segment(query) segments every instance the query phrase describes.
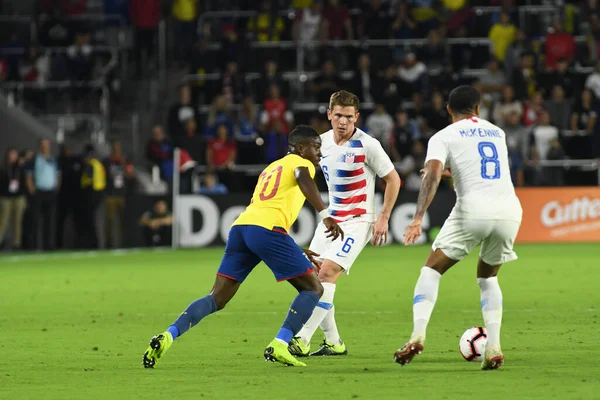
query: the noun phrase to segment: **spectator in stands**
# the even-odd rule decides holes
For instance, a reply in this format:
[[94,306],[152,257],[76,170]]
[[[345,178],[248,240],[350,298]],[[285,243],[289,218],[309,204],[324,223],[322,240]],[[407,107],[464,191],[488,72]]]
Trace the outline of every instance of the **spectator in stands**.
[[196,38],[197,19],[198,15],[198,0],[174,0],[172,3],[172,14],[174,23],[175,41],[175,51],[178,62],[187,63],[190,61],[189,55]]
[[451,121],[448,112],[447,112],[443,96],[438,92],[434,92],[432,95],[432,99],[431,106],[427,108],[424,112],[424,117],[427,122],[429,127],[436,132],[441,130],[448,126]]
[[161,200],[155,203],[153,209],[144,213],[139,222],[142,227],[146,244],[148,247],[163,246],[170,246],[172,241],[172,233],[173,217],[169,210],[165,201]]
[[39,30],[39,43],[45,47],[60,47],[69,46],[73,41],[74,37],[73,26],[64,19],[60,9],[56,7],[51,9],[46,13],[42,14],[40,18],[41,24]]
[[158,125],[155,125],[152,130],[152,137],[147,146],[146,156],[149,161],[160,168],[161,178],[165,180],[170,180],[172,176],[173,164],[173,146],[169,140],[165,136],[162,126]]
[[292,36],[295,41],[303,42],[319,40],[322,40],[326,38],[327,31],[325,30],[324,21],[322,10],[322,5],[320,1],[316,0],[313,1],[311,6],[301,10],[297,14],[292,29]]
[[533,161],[536,162],[540,160],[547,160],[553,145],[552,142],[559,139],[559,132],[558,128],[550,124],[550,117],[547,112],[543,112],[540,118],[539,124],[532,129],[530,146],[531,144],[531,156]]
[[158,27],[161,17],[161,13],[159,0],[129,0],[130,15],[135,29],[135,44],[134,48],[137,71],[138,76],[141,76],[142,72],[147,66],[154,55],[155,43],[155,39]]
[[442,67],[444,60],[446,60],[448,56],[447,45],[445,39],[443,29],[432,29],[428,35],[428,42],[419,50],[419,58],[426,65],[428,69],[436,69]]
[[529,127],[537,124],[542,113],[547,110],[545,108],[543,95],[541,91],[537,91],[534,96],[532,100],[524,102],[523,121],[523,126]]
[[514,97],[514,89],[510,86],[505,86],[502,99],[496,103],[493,108],[493,120],[495,124],[502,128],[506,125],[506,119],[510,113],[514,112],[518,113],[520,118],[522,118],[523,112],[523,107],[521,102]]
[[571,100],[565,98],[565,92],[562,86],[556,85],[552,90],[552,98],[544,103],[545,108],[551,116],[551,124],[557,127],[562,131],[570,128],[572,104]]
[[225,96],[219,95],[213,101],[210,110],[204,132],[205,139],[215,138],[217,135],[217,128],[221,125],[225,125],[231,137],[233,130],[232,118],[228,111],[228,104]]
[[524,165],[522,157],[520,152],[515,148],[508,144],[508,155],[509,163],[511,178],[514,186],[521,187],[525,185],[525,180]]
[[19,67],[19,72],[20,80],[24,82],[35,83],[42,83],[46,82],[48,78],[50,65],[48,56],[45,54],[40,55],[34,46],[29,47],[25,56],[21,61]]
[[351,17],[349,11],[344,5],[340,4],[340,0],[329,0],[328,6],[323,9],[324,25],[324,29],[327,35],[327,39],[332,40],[353,40],[354,36],[354,32]]
[[233,61],[229,61],[226,66],[226,69],[223,74],[221,80],[221,89],[220,94],[224,96],[228,104],[237,104],[241,103],[247,92],[245,78],[239,70],[239,66],[237,62]]
[[184,129],[184,123],[189,119],[197,119],[196,111],[191,102],[191,89],[189,85],[184,85],[179,88],[179,101],[170,107],[168,115],[168,130],[171,137],[176,142],[183,135]]
[[497,60],[493,59],[488,63],[486,71],[479,79],[481,86],[482,93],[488,93],[492,94],[495,98],[499,98],[502,91],[506,83],[505,75],[499,67]]
[[401,109],[397,111],[395,124],[391,136],[391,153],[395,162],[399,162],[403,160],[411,154],[413,143],[415,136],[415,130],[409,119],[408,113],[404,110]]
[[107,177],[105,168],[101,161],[97,159],[93,145],[86,145],[84,150],[81,180],[82,206],[82,239],[84,249],[96,249],[100,247],[100,241],[98,227],[99,211],[101,206],[104,202],[105,191],[107,184]]
[[385,8],[382,0],[372,0],[364,9],[361,15],[362,17],[361,22],[359,25],[359,33],[361,38],[376,39],[385,39],[389,38],[390,30],[390,23],[389,16]]
[[360,101],[370,103],[374,102],[374,96],[376,93],[379,79],[377,75],[377,71],[371,67],[371,61],[369,55],[364,53],[359,56],[358,63],[358,69],[355,71],[352,86]]
[[521,56],[520,66],[512,73],[512,82],[509,83],[515,90],[515,99],[524,100],[534,94],[537,88],[536,73],[533,54],[529,53],[526,53]]
[[408,53],[405,57],[403,62],[398,69],[398,75],[400,79],[406,87],[410,94],[417,92],[423,93],[426,87],[428,78],[428,70],[426,65],[417,59],[414,53]]
[[374,87],[373,98],[384,104],[387,111],[395,110],[401,102],[401,96],[408,96],[409,94],[403,90],[397,76],[396,68],[392,64],[385,69],[383,78],[380,82],[380,84]]
[[442,94],[443,98],[447,98],[452,90],[457,87],[461,85],[463,80],[460,75],[454,71],[452,63],[449,59],[445,59],[447,60],[443,60],[443,67],[442,72],[431,81],[432,85],[431,89],[439,91]]
[[593,95],[591,91],[586,89],[581,94],[580,100],[574,109],[571,115],[571,130],[581,135],[588,135],[592,134],[596,124],[597,114],[593,104]]
[[391,137],[394,126],[394,121],[391,116],[387,113],[383,104],[377,104],[375,111],[366,118],[365,123],[369,133],[369,135],[377,139],[388,154],[391,154]]
[[418,191],[421,184],[421,180],[420,170],[424,167],[426,152],[426,145],[420,140],[415,140],[413,144],[412,150],[410,155],[406,157],[401,161],[399,170],[403,180],[404,186],[407,190]]
[[287,153],[288,143],[288,131],[284,128],[280,119],[275,119],[264,131],[266,159],[269,163],[282,157]]
[[64,144],[61,148],[58,160],[58,166],[61,173],[61,184],[58,192],[57,213],[56,245],[58,249],[65,249],[65,227],[69,217],[72,219],[75,237],[77,244],[81,231],[81,206],[82,202],[80,190],[81,186],[81,178],[82,162],[81,157],[75,154],[70,145]]
[[483,86],[479,80],[476,81],[471,85],[478,90],[481,94],[480,111],[479,117],[486,120],[491,120],[491,110],[493,106],[494,100],[493,96],[489,93],[485,93],[483,90]]
[[93,47],[89,44],[90,40],[90,33],[85,31],[77,33],[74,44],[68,47],[67,52],[69,63],[70,78],[75,81],[85,81],[90,79],[91,77],[93,63],[92,59]]
[[209,140],[208,142],[206,158],[208,168],[210,172],[215,172],[219,175],[219,180],[229,186],[231,179],[231,171],[234,165],[237,153],[236,143],[230,139],[226,125],[219,125],[217,128],[217,137]]
[[551,32],[546,36],[545,47],[545,56],[546,66],[551,69],[554,69],[559,59],[563,58],[570,62],[574,58],[575,54],[576,46],[574,37],[570,34],[564,31],[560,21],[557,20],[553,23]]
[[436,29],[439,25],[438,12],[437,14],[435,0],[410,0],[409,3],[411,5],[410,14],[411,18],[418,24],[417,31],[417,37],[425,37],[431,29]]
[[394,21],[392,25],[392,38],[397,39],[412,39],[417,25],[411,18],[408,13],[408,4],[405,2],[400,2],[397,7],[396,14]]
[[255,91],[257,100],[258,103],[262,104],[266,100],[269,95],[269,91],[272,84],[277,85],[281,90],[282,97],[287,97],[286,83],[283,79],[279,71],[277,62],[271,59],[265,63],[264,71],[257,83]]
[[56,192],[60,185],[60,171],[57,163],[55,159],[51,154],[51,148],[50,141],[43,138],[40,142],[39,152],[30,164],[27,170],[26,175],[28,190],[31,196],[32,204],[32,227],[31,232],[33,236],[31,242],[34,249],[39,249],[39,232],[41,228],[43,249],[51,251],[54,247],[54,237],[56,202]]
[[21,249],[22,239],[22,230],[23,216],[26,208],[25,185],[25,172],[23,167],[19,162],[19,155],[16,149],[10,148],[6,152],[2,165],[0,167],[0,249],[7,245],[7,238],[6,234],[9,226],[9,221],[12,221],[11,246],[12,250],[17,251]]
[[508,115],[506,124],[504,128],[508,148],[517,153],[520,157],[521,161],[530,158],[530,138],[531,128],[527,128],[523,126],[519,113],[513,111]]
[[588,76],[585,82],[585,88],[590,90],[594,95],[596,99],[600,99],[600,59],[596,64],[594,72]]
[[562,86],[565,90],[567,97],[572,97],[579,92],[580,83],[577,75],[570,71],[569,62],[566,58],[561,58],[557,60],[555,69],[547,72],[540,77],[539,80],[545,92],[549,94],[554,86],[558,85]]
[[111,156],[103,162],[107,175],[106,194],[105,205],[106,211],[105,230],[106,244],[107,248],[120,248],[123,244],[123,237],[125,218],[125,205],[127,190],[131,188],[135,178],[135,173],[133,163],[125,158],[121,148],[121,143],[116,140],[112,142]]
[[269,98],[265,100],[261,117],[261,126],[263,131],[268,132],[273,130],[273,124],[278,123],[278,130],[285,134],[289,132],[290,125],[293,123],[293,114],[288,109],[287,101],[280,96],[280,91],[278,85],[272,85],[269,89]]
[[[226,23],[222,25],[223,33],[222,48],[221,52],[222,60],[218,65],[226,65],[232,61],[247,67],[250,63],[247,57],[249,48],[248,43],[245,37],[242,37],[237,33],[235,25]],[[262,58],[256,57],[259,64]]]
[[[206,38],[200,38],[193,47],[191,57],[191,63],[190,74],[201,75],[215,72],[217,63],[216,59],[209,50],[208,46],[209,42]],[[196,103],[201,104],[209,102],[213,95],[214,87],[213,81],[207,80],[202,77],[198,77],[195,81],[191,82],[193,94],[193,99],[192,103]]]
[[519,64],[522,55],[533,51],[530,37],[529,39],[523,30],[518,30],[516,33],[516,39],[508,47],[505,54],[504,65],[504,69],[505,77],[507,82],[512,82],[512,75]]
[[202,134],[198,132],[197,123],[195,119],[188,119],[185,123],[185,131],[179,142],[179,146],[187,151],[190,157],[199,164],[204,164],[206,151],[205,147],[206,139]]
[[251,40],[256,40],[260,42],[267,42],[272,41],[277,42],[281,40],[281,36],[285,28],[284,20],[281,16],[275,15],[272,11],[272,3],[268,0],[262,0],[259,13],[256,17],[248,19],[247,27],[247,31]]
[[261,151],[256,142],[259,137],[257,130],[258,117],[255,104],[250,97],[246,97],[242,105],[242,110],[239,116],[237,126],[235,130],[235,139],[238,152],[237,157],[237,163],[242,165],[257,164],[261,162],[262,160],[260,156]]
[[341,82],[337,73],[335,64],[330,60],[328,60],[323,64],[321,72],[314,80],[311,89],[316,101],[320,103],[328,103],[331,95],[333,93],[341,88]]
[[[451,46],[450,51],[450,61],[455,71],[461,71],[465,68],[479,68],[479,62],[484,60],[475,55],[474,48],[468,43],[456,43]],[[452,38],[464,38],[468,36],[467,26],[461,25],[453,32]]]
[[204,183],[200,189],[200,194],[227,194],[229,189],[223,184],[217,182],[217,176],[212,173],[206,173],[204,176]]
[[517,30],[516,26],[511,23],[509,14],[502,11],[500,18],[500,22],[492,26],[488,35],[491,42],[491,48],[490,50],[492,54],[498,61],[502,62],[504,61],[507,49],[511,43],[515,40]]

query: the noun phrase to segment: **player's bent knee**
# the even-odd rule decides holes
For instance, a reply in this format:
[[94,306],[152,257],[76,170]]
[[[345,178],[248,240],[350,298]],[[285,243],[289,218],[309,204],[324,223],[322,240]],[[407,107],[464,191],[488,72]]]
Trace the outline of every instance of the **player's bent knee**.
[[344,271],[342,267],[335,263],[326,259],[321,266],[319,273],[319,280],[322,282],[335,283],[339,277]]

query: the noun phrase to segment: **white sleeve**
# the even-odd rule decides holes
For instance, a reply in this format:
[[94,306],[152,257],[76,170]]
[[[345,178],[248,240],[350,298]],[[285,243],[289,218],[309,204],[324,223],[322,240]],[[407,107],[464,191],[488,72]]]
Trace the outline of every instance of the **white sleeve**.
[[375,139],[367,142],[367,146],[366,163],[379,177],[383,177],[387,175],[395,169],[394,165],[379,141]]
[[442,162],[444,169],[447,162],[448,150],[447,146],[444,142],[439,135],[435,135],[429,140],[425,164],[430,160],[438,160]]

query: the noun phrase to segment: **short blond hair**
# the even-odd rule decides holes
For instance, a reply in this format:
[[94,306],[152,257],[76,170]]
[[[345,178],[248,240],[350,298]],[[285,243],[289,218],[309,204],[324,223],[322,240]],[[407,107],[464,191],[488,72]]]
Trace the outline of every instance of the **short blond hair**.
[[355,111],[358,112],[359,108],[359,101],[358,97],[354,94],[345,90],[341,90],[332,94],[330,98],[329,107],[331,111],[335,106],[348,107],[350,106],[355,108]]

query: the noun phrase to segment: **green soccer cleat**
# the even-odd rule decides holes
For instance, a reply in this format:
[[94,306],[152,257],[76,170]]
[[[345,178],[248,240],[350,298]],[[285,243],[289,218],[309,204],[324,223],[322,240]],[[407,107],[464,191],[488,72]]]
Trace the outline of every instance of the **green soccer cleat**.
[[306,345],[304,345],[300,338],[301,337],[294,337],[290,342],[288,345],[288,350],[293,356],[298,357],[308,357],[310,353],[310,344]]
[[305,367],[306,364],[297,360],[288,350],[287,345],[281,342],[276,339],[274,339],[267,347],[264,352],[265,361],[278,362],[287,366],[294,366]]
[[164,332],[164,333],[154,336],[151,340],[148,348],[143,356],[143,364],[144,368],[154,368],[159,361],[169,349],[173,343],[173,338],[170,332]]
[[314,352],[309,355],[312,356],[338,356],[347,355],[348,353],[346,346],[341,340],[339,345],[335,345],[324,340],[319,350]]

